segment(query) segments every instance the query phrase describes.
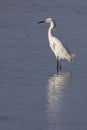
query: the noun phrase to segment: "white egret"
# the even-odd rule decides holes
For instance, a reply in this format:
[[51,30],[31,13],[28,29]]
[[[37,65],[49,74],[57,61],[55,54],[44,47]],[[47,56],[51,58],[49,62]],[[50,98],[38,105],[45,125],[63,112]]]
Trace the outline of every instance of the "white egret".
[[56,25],[53,19],[52,18],[48,18],[43,21],[37,22],[40,23],[44,23],[42,22],[49,23],[50,23],[50,26],[48,30],[48,38],[50,45],[50,46],[56,57],[57,61],[57,71],[58,73],[61,69],[61,64],[60,60],[62,59],[66,59],[67,61],[71,62],[75,55],[71,53],[69,49],[66,48],[68,47],[63,46],[63,45],[60,40],[53,36],[53,30],[55,29]]

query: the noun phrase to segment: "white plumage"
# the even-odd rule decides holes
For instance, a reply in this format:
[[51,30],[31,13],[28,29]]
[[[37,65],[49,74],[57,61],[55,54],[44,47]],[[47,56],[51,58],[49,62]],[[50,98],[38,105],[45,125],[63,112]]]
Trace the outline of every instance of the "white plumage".
[[48,30],[48,37],[50,45],[50,46],[56,57],[57,61],[57,73],[60,69],[61,71],[61,65],[60,61],[61,59],[65,59],[70,62],[71,62],[75,55],[71,53],[69,49],[66,48],[68,47],[66,47],[62,44],[60,40],[53,36],[53,31],[56,26],[56,25],[53,19],[49,18],[48,18],[43,21],[37,22],[40,23],[46,22],[44,23],[50,23],[50,26]]

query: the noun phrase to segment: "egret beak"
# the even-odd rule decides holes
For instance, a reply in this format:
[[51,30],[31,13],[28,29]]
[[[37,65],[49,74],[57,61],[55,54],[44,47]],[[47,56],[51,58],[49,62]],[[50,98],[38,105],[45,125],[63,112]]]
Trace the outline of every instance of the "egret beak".
[[38,25],[40,23],[44,23],[46,21],[42,21],[38,22]]

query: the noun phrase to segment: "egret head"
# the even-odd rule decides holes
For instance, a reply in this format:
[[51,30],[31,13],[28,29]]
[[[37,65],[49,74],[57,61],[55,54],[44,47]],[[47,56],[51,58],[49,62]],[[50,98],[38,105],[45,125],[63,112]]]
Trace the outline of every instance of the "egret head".
[[54,27],[55,28],[56,28],[56,24],[54,20],[51,18],[47,18],[44,20],[37,23],[45,23],[43,22],[48,23],[52,24],[50,23],[52,23]]
[[51,23],[53,20],[50,18],[46,18],[48,19],[45,19],[46,24],[47,23]]
[[54,20],[52,18],[48,18],[44,20],[46,21],[44,22],[48,23],[52,23],[54,27],[54,30],[56,28],[56,24]]
[[37,23],[45,23],[43,22],[48,23],[49,23],[53,21],[51,18],[48,18],[44,20]]

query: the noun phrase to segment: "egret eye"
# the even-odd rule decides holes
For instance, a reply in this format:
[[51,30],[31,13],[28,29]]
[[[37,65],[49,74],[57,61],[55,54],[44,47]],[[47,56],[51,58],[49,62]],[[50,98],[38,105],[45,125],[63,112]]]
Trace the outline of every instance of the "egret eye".
[[44,21],[47,23],[49,23],[49,20],[47,19]]
[[47,23],[49,23],[53,20],[51,18],[47,18],[45,21]]

